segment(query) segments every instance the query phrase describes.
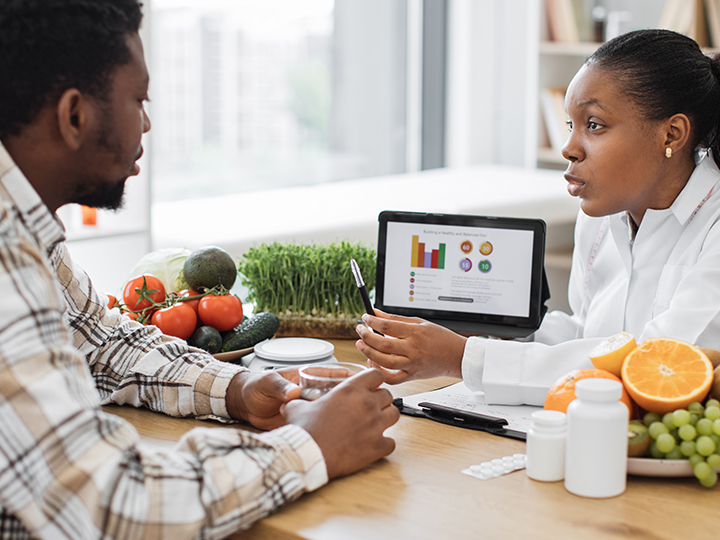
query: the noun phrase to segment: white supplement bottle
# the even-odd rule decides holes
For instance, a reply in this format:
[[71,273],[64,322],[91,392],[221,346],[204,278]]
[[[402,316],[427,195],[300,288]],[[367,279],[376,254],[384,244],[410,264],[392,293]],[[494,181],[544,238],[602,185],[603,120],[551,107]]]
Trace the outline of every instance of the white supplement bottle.
[[622,384],[618,381],[601,378],[589,378],[577,381],[575,387],[576,399],[569,404],[567,411],[567,428],[565,482],[566,489],[576,495],[595,498],[605,498],[619,495],[625,491],[627,470],[628,420],[628,408],[619,400],[622,394]]
[[565,470],[566,422],[566,416],[564,412],[549,410],[534,411],[531,416],[532,424],[527,434],[526,459],[526,472],[528,477],[534,480],[548,482],[560,481],[564,478]]

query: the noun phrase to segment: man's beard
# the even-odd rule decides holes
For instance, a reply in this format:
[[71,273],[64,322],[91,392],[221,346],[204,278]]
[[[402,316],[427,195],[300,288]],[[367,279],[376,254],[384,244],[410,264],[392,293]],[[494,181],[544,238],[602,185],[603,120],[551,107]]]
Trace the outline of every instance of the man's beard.
[[86,206],[103,209],[114,210],[118,210],[122,208],[124,201],[124,191],[126,179],[122,179],[111,185],[103,185],[103,184],[92,186],[96,191],[87,191],[74,197],[72,202]]

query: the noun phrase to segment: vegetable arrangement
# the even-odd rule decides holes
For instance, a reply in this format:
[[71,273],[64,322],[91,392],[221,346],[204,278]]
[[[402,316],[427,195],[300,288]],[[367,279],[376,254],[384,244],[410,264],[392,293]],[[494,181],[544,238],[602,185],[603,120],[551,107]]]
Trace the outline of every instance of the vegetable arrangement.
[[[165,280],[149,273],[144,273],[129,280],[123,289],[122,302],[109,294],[108,308],[117,308],[138,322],[155,325],[165,334],[187,340],[190,345],[201,348],[213,354],[221,350],[230,351],[235,343],[248,343],[254,339],[261,341],[273,335],[277,329],[266,317],[261,317],[265,324],[254,324],[252,333],[240,327],[243,320],[253,320],[260,315],[270,315],[277,320],[277,316],[270,314],[259,314],[250,319],[243,317],[243,306],[239,298],[229,292],[235,281],[237,274],[235,263],[228,253],[219,248],[212,246],[184,254],[178,250],[169,250],[148,254],[139,264],[140,269],[155,269]],[[178,284],[190,282],[192,287],[179,291],[173,290]],[[262,331],[257,330],[262,325]]]
[[375,288],[375,251],[361,245],[344,241],[327,245],[265,244],[249,249],[239,264],[242,282],[249,290],[248,300],[254,303],[257,311],[265,311],[284,316],[313,317],[358,318],[365,312],[364,307],[351,271],[350,259],[354,258],[358,264],[368,290]]

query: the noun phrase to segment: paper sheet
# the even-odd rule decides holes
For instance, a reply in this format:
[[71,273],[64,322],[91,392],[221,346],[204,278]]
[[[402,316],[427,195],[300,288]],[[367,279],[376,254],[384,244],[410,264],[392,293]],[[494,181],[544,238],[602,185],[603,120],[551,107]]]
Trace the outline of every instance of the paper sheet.
[[542,408],[533,406],[489,405],[485,403],[484,392],[472,392],[466,388],[463,381],[443,388],[402,398],[404,406],[420,410],[419,403],[426,402],[453,408],[465,411],[478,413],[506,419],[508,423],[507,428],[527,433],[532,423],[531,413]]

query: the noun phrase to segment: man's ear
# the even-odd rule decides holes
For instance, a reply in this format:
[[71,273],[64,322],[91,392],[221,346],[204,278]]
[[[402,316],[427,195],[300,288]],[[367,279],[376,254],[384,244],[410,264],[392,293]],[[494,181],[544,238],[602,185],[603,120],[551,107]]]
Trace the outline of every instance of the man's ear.
[[92,116],[91,108],[91,104],[86,97],[78,90],[73,87],[64,91],[57,103],[57,114],[58,130],[61,137],[69,148],[74,151],[79,149],[89,129]]
[[691,131],[691,124],[689,119],[684,113],[678,113],[669,118],[665,123],[665,139],[664,146],[671,148],[673,153],[677,153],[688,144],[690,143]]

